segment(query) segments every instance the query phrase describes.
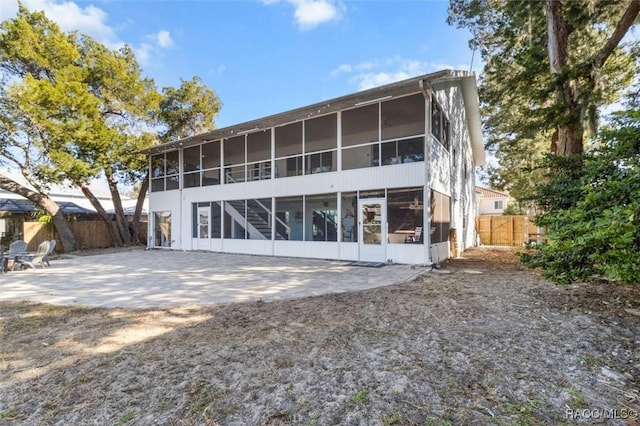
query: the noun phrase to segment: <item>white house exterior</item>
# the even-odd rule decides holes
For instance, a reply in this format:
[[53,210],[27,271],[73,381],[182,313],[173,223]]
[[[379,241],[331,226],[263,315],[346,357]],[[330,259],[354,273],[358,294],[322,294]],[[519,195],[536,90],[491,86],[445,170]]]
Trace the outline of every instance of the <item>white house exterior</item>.
[[150,156],[149,247],[250,254],[413,264],[429,264],[449,257],[450,237],[455,237],[460,251],[474,244],[475,190],[475,167],[484,163],[484,157],[475,76],[466,72],[445,70],[180,140],[144,150]]
[[509,193],[492,189],[477,186],[476,189],[478,208],[478,215],[502,215],[510,201],[510,197]]

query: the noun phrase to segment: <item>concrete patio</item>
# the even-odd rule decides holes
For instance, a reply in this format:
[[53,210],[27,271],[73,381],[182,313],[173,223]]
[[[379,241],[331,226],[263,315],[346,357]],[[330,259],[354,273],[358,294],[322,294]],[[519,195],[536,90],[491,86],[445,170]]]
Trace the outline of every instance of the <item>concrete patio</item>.
[[10,272],[0,276],[0,301],[30,301],[64,305],[137,308],[182,306],[286,299],[375,288],[411,280],[430,269],[422,267],[413,268],[408,265],[390,265],[380,268],[350,266],[347,262],[322,260],[197,252],[132,250],[91,256],[69,256],[51,261],[51,267]]

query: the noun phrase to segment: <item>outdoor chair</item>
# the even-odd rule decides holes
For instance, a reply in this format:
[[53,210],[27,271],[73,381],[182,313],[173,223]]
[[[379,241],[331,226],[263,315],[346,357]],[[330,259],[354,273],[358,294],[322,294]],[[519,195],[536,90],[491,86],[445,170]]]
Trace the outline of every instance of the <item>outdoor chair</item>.
[[1,266],[3,271],[7,271],[11,266],[11,270],[14,270],[17,263],[18,259],[21,255],[24,255],[27,247],[27,242],[20,240],[12,242],[9,246],[9,250],[2,258],[2,264]]
[[414,231],[414,235],[410,235],[405,238],[405,243],[418,243],[422,242],[422,227],[416,227]]
[[48,253],[50,249],[50,241],[44,241],[39,245],[37,250],[35,253],[22,256],[19,257],[17,261],[22,267],[28,266],[34,269],[37,264],[44,268],[44,258]]
[[49,251],[48,249],[48,251],[43,258],[43,262],[46,266],[50,266],[49,257],[54,253],[56,245],[56,240],[54,239],[50,241]]

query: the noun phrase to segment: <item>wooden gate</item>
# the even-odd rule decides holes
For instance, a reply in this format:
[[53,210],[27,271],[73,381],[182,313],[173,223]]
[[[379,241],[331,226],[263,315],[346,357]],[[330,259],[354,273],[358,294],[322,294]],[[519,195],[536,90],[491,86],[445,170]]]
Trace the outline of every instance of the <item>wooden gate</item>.
[[521,246],[528,242],[529,236],[529,222],[527,216],[478,216],[476,219],[476,230],[479,236],[481,244],[486,245],[511,246]]

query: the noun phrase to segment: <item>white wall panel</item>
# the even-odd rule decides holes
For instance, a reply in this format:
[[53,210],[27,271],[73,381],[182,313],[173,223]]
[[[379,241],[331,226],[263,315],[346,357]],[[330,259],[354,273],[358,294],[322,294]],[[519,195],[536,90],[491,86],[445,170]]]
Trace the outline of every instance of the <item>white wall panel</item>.
[[431,152],[431,160],[430,187],[435,190],[443,194],[450,196],[451,194],[451,182],[450,177],[451,173],[450,166],[450,154],[440,143],[432,139]]
[[450,250],[450,244],[447,240],[447,242],[433,244],[430,249],[431,255],[431,261],[438,264],[449,258]]
[[359,261],[359,247],[358,243],[346,242],[340,244],[340,252],[339,259],[343,260],[352,261]]
[[253,240],[245,240],[225,239],[223,245],[225,252],[232,253],[238,253],[258,255],[272,255],[272,245],[271,241]]
[[393,263],[408,264],[425,264],[429,262],[425,245],[421,244],[387,244],[387,259],[391,260]]
[[327,259],[338,259],[338,242],[323,242],[315,241],[311,242],[297,241],[274,241],[274,255],[279,256]]

